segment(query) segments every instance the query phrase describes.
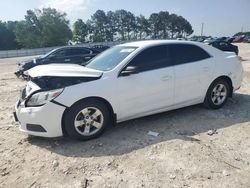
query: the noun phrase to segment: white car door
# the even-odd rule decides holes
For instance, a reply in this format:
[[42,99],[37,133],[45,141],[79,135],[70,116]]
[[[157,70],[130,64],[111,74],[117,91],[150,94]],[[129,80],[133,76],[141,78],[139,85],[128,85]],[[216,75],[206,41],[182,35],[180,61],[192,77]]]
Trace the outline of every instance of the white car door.
[[188,44],[174,44],[169,46],[171,54],[174,60],[175,66],[174,65],[175,79],[175,90],[174,94],[175,98],[174,101],[175,105],[196,104],[194,103],[202,102],[203,98],[208,86],[208,84],[214,63],[211,62],[210,55],[205,51],[199,47],[194,45]]
[[[154,113],[152,112],[163,109],[173,104],[174,84],[174,73],[172,63],[168,53],[167,46],[161,45],[162,46],[151,47],[142,51],[125,66],[117,78],[116,83],[116,92],[120,99],[120,104],[117,116],[121,120],[133,117],[137,117],[142,115]],[[135,72],[127,75],[123,75],[123,70],[130,68],[135,68],[136,74]]]

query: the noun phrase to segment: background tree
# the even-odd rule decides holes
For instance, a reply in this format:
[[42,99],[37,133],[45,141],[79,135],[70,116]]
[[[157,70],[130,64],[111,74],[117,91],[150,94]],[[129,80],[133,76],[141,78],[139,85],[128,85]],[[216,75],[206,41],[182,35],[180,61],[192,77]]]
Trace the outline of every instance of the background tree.
[[115,16],[117,19],[117,28],[118,34],[122,37],[119,39],[124,40],[125,40],[126,28],[126,21],[127,11],[122,9],[123,10],[119,10],[115,11]]
[[79,19],[74,23],[73,28],[73,40],[77,42],[84,43],[88,34],[88,28],[87,24],[84,23],[82,19]]
[[7,21],[9,22],[1,22],[0,20],[0,50],[7,50],[16,49],[20,48],[20,44],[19,46],[15,39],[15,31],[17,22]]
[[140,35],[137,37],[135,37],[140,39],[145,38],[150,35],[150,24],[148,20],[149,19],[147,19],[142,15],[141,15],[137,17],[136,18],[137,33]]
[[114,38],[117,32],[117,26],[118,20],[115,14],[116,13],[112,11],[108,11],[107,14],[107,21],[106,36],[107,41],[114,41]]
[[160,38],[160,37],[159,33],[161,29],[160,23],[161,25],[160,20],[158,13],[154,13],[150,15],[149,20],[150,27],[151,33],[151,38],[154,39]]
[[[73,25],[73,40],[82,43],[87,42],[99,42],[120,40],[141,39],[162,39],[182,37],[186,38],[188,36],[193,33],[192,25],[183,17],[175,14],[171,14],[167,11],[161,11],[158,13],[153,13],[147,18],[142,15],[136,16],[130,12],[122,9],[120,10],[106,12],[102,10],[97,10],[85,23],[82,19],[78,19]],[[72,32],[69,26],[69,22],[66,18],[66,14],[56,11],[56,9],[47,8],[41,10],[37,9],[33,11],[32,10],[28,10],[23,21],[15,22],[0,22],[0,49],[15,49],[23,47],[26,48],[32,48],[54,46],[66,45],[68,41],[72,39]]]
[[132,31],[134,34],[136,31],[136,19],[133,13],[129,12],[126,11],[125,20],[125,29],[127,36],[127,38],[125,39],[130,40],[131,38]]
[[159,26],[159,33],[160,31],[159,37],[163,39],[167,39],[168,37],[168,31],[170,23],[170,16],[168,11],[162,11],[158,13],[158,21],[157,21],[159,25],[158,28]]
[[56,9],[46,8],[48,9],[43,9],[41,16],[40,15],[39,20],[41,24],[42,29],[41,34],[41,46],[47,47],[48,46],[52,46],[65,45],[71,38],[72,40],[72,32],[70,28],[69,27],[69,22],[66,18],[66,13],[61,13],[56,11]]
[[18,22],[16,30],[16,40],[23,46],[29,48],[33,48],[40,47],[41,39],[41,26],[36,15],[32,10],[28,10],[27,13],[27,15],[25,15],[25,20],[23,21]]
[[69,22],[66,18],[66,14],[57,12],[56,9],[46,8],[47,9],[32,11],[33,10],[28,10],[26,15],[25,20],[18,23],[16,29],[16,37],[17,41],[25,47],[28,48],[44,47],[53,46],[65,45],[72,37],[72,33],[69,27]]
[[245,36],[249,36],[250,38],[250,31],[246,32],[239,32],[235,34],[234,33],[234,37],[245,35]]
[[106,13],[102,10],[97,10],[91,17],[91,21],[93,29],[93,42],[101,42],[106,41],[106,34],[107,18]]
[[178,20],[178,16],[176,14],[173,14],[169,15],[169,27],[170,37],[173,38],[176,34],[178,31],[178,25],[177,27]]

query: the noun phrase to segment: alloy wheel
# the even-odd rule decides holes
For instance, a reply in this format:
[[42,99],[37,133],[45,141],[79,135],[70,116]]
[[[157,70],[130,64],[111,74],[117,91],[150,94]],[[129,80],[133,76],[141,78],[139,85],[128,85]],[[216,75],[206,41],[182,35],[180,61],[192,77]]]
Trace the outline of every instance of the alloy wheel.
[[78,133],[84,136],[90,136],[98,132],[103,126],[104,120],[104,116],[100,110],[98,108],[94,107],[87,107],[83,109],[76,115],[76,117],[74,123],[75,128]]
[[225,85],[223,84],[217,84],[212,91],[212,97],[211,95],[212,102],[216,105],[220,105],[226,100],[227,96],[227,89]]

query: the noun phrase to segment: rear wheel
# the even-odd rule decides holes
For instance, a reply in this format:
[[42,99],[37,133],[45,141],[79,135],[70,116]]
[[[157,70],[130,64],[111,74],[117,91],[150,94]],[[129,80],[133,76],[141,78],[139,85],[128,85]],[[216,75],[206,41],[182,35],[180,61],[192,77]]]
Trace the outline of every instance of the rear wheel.
[[100,101],[91,99],[78,103],[70,108],[65,116],[64,121],[65,129],[68,135],[72,138],[82,140],[87,140],[92,139],[98,137],[104,132],[105,128],[109,125],[111,119],[110,113],[107,107]]
[[223,79],[219,79],[215,81],[210,85],[210,86],[207,92],[206,97],[204,103],[205,106],[212,109],[218,109],[224,106],[227,101],[229,95],[230,89],[229,85],[227,81]]

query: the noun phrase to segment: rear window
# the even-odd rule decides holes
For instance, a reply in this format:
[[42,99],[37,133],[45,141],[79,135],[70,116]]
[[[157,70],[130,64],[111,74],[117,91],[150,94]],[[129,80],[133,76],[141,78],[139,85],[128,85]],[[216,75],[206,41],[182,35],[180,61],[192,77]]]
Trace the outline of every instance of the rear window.
[[206,51],[199,47],[194,45],[188,44],[173,44],[168,46],[174,60],[175,64],[178,65],[182,64],[189,63],[206,59],[211,57]]

